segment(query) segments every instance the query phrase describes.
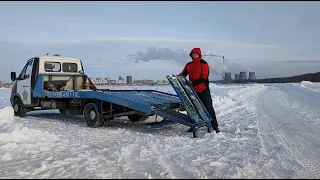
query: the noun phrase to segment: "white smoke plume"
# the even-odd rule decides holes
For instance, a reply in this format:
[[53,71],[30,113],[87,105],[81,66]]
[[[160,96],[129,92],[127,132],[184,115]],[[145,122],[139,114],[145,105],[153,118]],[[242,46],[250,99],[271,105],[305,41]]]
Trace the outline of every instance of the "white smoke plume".
[[[190,55],[189,57],[190,50],[181,49],[175,50],[173,50],[169,48],[162,48],[148,47],[146,52],[139,52],[135,55],[128,55],[125,63],[127,64],[127,62],[134,63],[139,63],[139,61],[150,62],[148,61],[157,60],[166,60],[164,61],[170,60],[174,61],[182,65],[183,66],[188,62],[192,61],[191,60]],[[223,59],[222,56],[217,58],[217,57],[211,55],[216,55],[218,54],[210,51],[205,51],[207,52],[202,52],[203,56],[203,59],[207,61],[209,63],[210,67],[210,74],[223,75],[227,72],[231,72],[233,74],[239,74],[239,72],[244,71],[249,72],[247,71],[252,71],[251,69],[247,68],[246,69],[243,65],[234,63],[226,59],[227,58]]]

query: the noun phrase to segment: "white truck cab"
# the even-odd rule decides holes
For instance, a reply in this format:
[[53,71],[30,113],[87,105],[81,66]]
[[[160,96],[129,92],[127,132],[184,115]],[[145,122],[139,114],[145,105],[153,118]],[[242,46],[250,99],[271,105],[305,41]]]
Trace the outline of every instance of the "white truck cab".
[[10,100],[12,105],[16,112],[18,112],[17,107],[18,109],[17,102],[23,103],[24,107],[28,108],[29,107],[34,107],[34,100],[32,94],[39,74],[64,75],[71,75],[84,74],[84,71],[82,63],[80,59],[61,57],[58,54],[53,56],[42,56],[36,57],[29,59],[19,75],[17,77],[15,72],[11,72],[11,81],[15,81],[12,89],[11,96]]

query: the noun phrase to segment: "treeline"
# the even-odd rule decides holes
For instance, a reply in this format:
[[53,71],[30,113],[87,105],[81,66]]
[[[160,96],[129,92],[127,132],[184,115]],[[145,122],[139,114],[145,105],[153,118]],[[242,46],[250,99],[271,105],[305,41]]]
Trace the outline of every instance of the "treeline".
[[298,83],[302,81],[320,82],[320,72],[316,72],[318,73],[311,73],[294,76],[290,77],[275,78],[271,78],[252,80],[241,80],[243,81],[236,80],[238,81],[233,80],[229,82],[226,82],[222,80],[215,81],[211,81],[209,82],[218,83],[228,84],[231,83]]
[[318,73],[311,73],[305,74],[289,77],[275,78],[271,78],[255,80],[254,82],[259,83],[297,83],[303,81],[320,82],[320,72],[316,72]]

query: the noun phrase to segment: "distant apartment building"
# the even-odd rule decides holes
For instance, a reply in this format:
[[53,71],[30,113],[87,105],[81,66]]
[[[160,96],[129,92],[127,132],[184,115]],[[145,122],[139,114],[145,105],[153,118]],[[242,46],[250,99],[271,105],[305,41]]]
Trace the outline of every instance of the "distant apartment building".
[[165,85],[169,84],[169,82],[165,80],[157,80],[157,83],[155,84],[161,85]]
[[123,81],[124,81],[124,77],[120,76],[119,76],[118,80]]
[[0,81],[0,88],[3,88],[5,86],[4,82]]
[[134,84],[143,84],[143,81],[141,80],[134,80]]
[[142,80],[136,80],[135,79],[134,84],[143,85],[150,85],[154,83],[154,81],[153,80],[149,80],[146,79]]
[[95,83],[96,79],[95,81],[95,78],[89,78],[89,80],[93,83]]
[[126,76],[126,83],[132,85],[133,84],[133,80],[132,76]]
[[120,79],[122,80],[118,80],[117,84],[121,85],[125,85],[126,84],[124,79]]
[[117,83],[116,80],[110,80],[110,84],[115,85]]
[[147,80],[146,79],[145,84],[153,84],[155,82],[152,80]]

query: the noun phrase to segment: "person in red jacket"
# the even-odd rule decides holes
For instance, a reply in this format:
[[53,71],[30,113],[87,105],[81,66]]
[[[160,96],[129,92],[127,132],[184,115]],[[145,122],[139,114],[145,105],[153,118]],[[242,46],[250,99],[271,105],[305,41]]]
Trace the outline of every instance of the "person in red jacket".
[[200,48],[193,48],[189,55],[192,59],[192,61],[186,64],[183,70],[179,75],[181,75],[185,77],[189,75],[189,79],[192,84],[193,87],[197,94],[209,113],[213,120],[211,122],[212,127],[216,132],[216,133],[220,132],[218,127],[218,123],[216,117],[215,111],[212,104],[212,100],[210,91],[209,86],[209,79],[208,79],[210,67],[206,61],[202,59],[202,55],[201,50]]

